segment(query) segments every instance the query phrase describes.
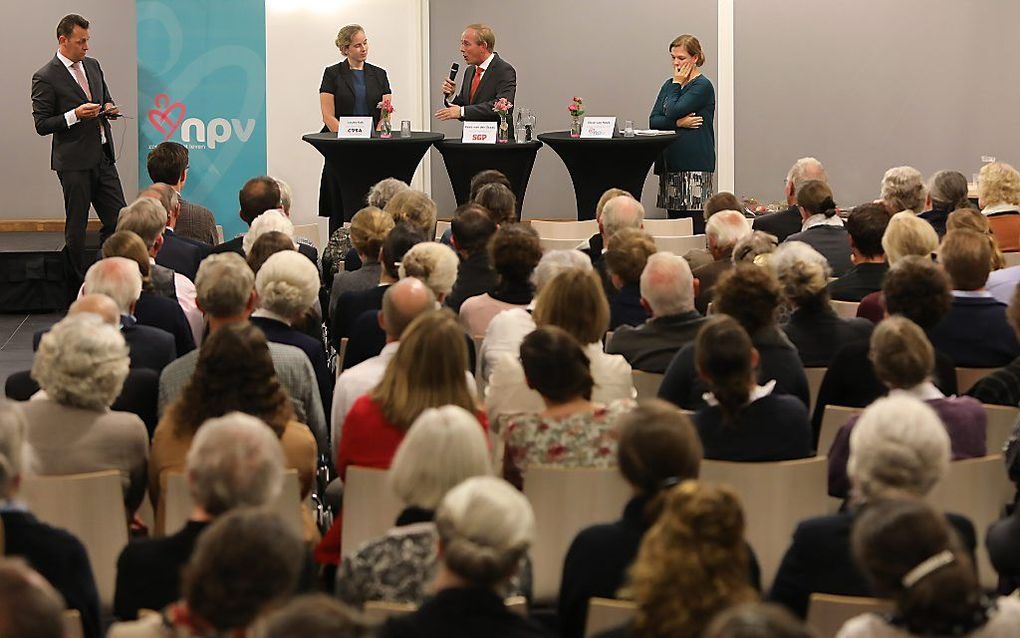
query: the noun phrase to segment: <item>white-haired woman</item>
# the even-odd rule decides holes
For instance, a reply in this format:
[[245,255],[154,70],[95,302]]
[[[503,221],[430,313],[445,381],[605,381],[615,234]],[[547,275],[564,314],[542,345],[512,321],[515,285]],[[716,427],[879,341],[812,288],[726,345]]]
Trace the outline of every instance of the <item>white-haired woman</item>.
[[885,172],[881,184],[881,194],[879,202],[885,205],[891,215],[904,211],[909,211],[915,214],[924,211],[926,200],[926,190],[922,174],[915,168],[908,166],[901,166],[891,168]]
[[870,321],[860,318],[841,318],[831,307],[828,289],[828,281],[831,270],[825,257],[809,245],[796,240],[782,243],[772,254],[768,263],[778,279],[785,300],[793,309],[782,329],[796,347],[804,367],[826,367],[836,352],[848,342],[868,338],[873,327]]
[[260,306],[251,316],[251,322],[264,332],[268,341],[299,347],[307,356],[313,367],[323,406],[331,405],[333,378],[327,366],[326,355],[323,342],[302,332],[293,325],[302,320],[318,299],[319,284],[317,268],[306,257],[295,251],[281,251],[268,258],[259,270],[255,283]]
[[[852,487],[850,507],[841,513],[808,519],[800,523],[778,570],[769,598],[784,605],[802,617],[806,616],[810,594],[815,592],[851,596],[874,596],[874,592],[853,561],[849,539],[851,530],[858,516],[873,503],[902,496],[923,498],[944,475],[950,461],[950,439],[936,412],[922,401],[911,396],[901,395],[879,399],[866,409],[858,421],[850,440],[850,456],[847,469]],[[959,535],[964,546],[973,557],[976,539],[973,523],[961,516],[946,513],[946,518]]]
[[438,534],[438,559],[440,563],[434,585],[435,595],[425,601],[415,613],[388,619],[380,635],[390,637],[422,637],[471,635],[501,636],[509,638],[547,636],[546,632],[526,618],[507,609],[499,592],[518,570],[534,538],[534,514],[526,498],[505,481],[490,476],[479,476],[468,479],[448,492],[440,504],[435,517]]
[[254,219],[243,238],[242,246],[245,254],[250,253],[255,242],[262,235],[272,231],[281,232],[293,240],[294,236],[294,226],[291,220],[280,210],[273,209],[263,213]]
[[[392,489],[405,505],[392,529],[383,536],[363,545],[342,561],[337,575],[336,594],[342,601],[358,607],[369,601],[382,601],[421,604],[436,571],[435,547],[437,532],[434,522],[435,509],[448,491],[469,477],[492,475],[492,470],[486,437],[475,416],[458,406],[449,405],[426,410],[416,419],[398,448],[390,468],[389,481]],[[509,582],[502,593],[506,596],[525,594],[530,588],[530,573],[522,572]]]
[[96,315],[84,313],[67,317],[56,324],[42,337],[30,372],[43,391],[21,406],[28,425],[27,441],[35,460],[33,469],[39,475],[64,475],[114,469],[121,471],[126,509],[129,515],[139,506],[144,495],[149,447],[148,433],[142,420],[134,414],[110,410],[110,406],[120,393],[129,370],[129,351],[119,331]]
[[434,294],[438,302],[442,303],[452,290],[457,278],[459,259],[457,255],[450,247],[437,242],[424,242],[415,245],[405,254],[399,266],[399,274],[401,279],[409,276],[419,278]]

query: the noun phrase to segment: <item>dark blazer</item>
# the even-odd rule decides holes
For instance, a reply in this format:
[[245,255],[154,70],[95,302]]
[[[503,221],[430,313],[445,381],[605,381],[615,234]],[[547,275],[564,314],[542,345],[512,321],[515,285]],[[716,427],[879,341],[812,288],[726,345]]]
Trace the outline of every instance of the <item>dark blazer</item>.
[[211,247],[201,243],[176,234],[173,229],[167,228],[164,234],[164,242],[156,258],[157,264],[164,266],[182,274],[193,282],[195,281],[199,264],[211,251]]
[[[158,397],[159,373],[149,368],[130,368],[121,392],[111,405],[111,409],[137,415],[144,423],[151,439],[158,421]],[[5,383],[5,393],[8,398],[18,401],[26,401],[40,389],[35,380],[31,378],[29,370],[10,374]]]
[[334,376],[329,372],[324,345],[321,340],[316,339],[290,326],[274,319],[252,316],[250,322],[262,330],[269,341],[297,347],[305,353],[312,365],[323,407],[332,405],[332,397]]
[[[646,496],[636,496],[628,502],[619,521],[591,526],[581,531],[573,540],[565,558],[558,602],[560,634],[564,638],[581,638],[584,634],[589,599],[593,597],[616,598],[625,580],[627,570],[635,558],[644,534],[649,526],[643,513],[648,501]],[[748,544],[749,568],[749,580],[754,587],[760,590],[760,568],[754,552]]]
[[1013,591],[1020,583],[1020,524],[1020,513],[1015,509],[1012,514],[992,524],[987,531],[986,540],[986,545],[991,562],[1000,577],[1000,593],[1005,595]]
[[460,262],[456,280],[452,290],[445,300],[445,305],[452,309],[455,313],[459,313],[460,307],[468,298],[486,293],[491,293],[495,288],[498,282],[498,276],[491,266],[487,249],[482,249]]
[[[769,600],[783,605],[802,618],[806,616],[810,594],[814,592],[848,596],[875,596],[866,578],[858,569],[852,557],[850,535],[857,512],[845,512],[837,514],[812,518],[800,523],[794,533],[792,541],[781,562],[769,595]],[[956,530],[962,542],[973,559],[976,543],[975,531],[971,522],[964,517],[954,514],[946,514],[946,519]]]
[[929,223],[936,231],[940,239],[946,234],[948,217],[952,210],[931,209],[917,215]]
[[[480,81],[473,102],[470,98],[470,88],[477,68],[476,64],[469,66],[465,72],[460,91],[449,103],[463,107],[463,116],[460,120],[471,121],[499,121],[499,115],[493,110],[493,106],[498,99],[505,98],[512,103],[515,102],[517,78],[515,68],[500,57],[495,51],[491,60]],[[512,120],[513,109],[510,114]]]
[[828,366],[836,352],[844,345],[853,341],[869,339],[874,326],[869,320],[861,318],[841,318],[827,303],[819,308],[800,308],[793,312],[786,324],[782,326],[784,332],[797,349],[804,367],[823,367]]
[[1020,407],[1020,357],[1006,366],[989,374],[977,382],[967,393],[984,404],[1005,405],[1013,407]]
[[3,510],[0,514],[2,520],[5,540],[5,555],[22,557],[62,595],[68,608],[78,610],[81,615],[85,638],[102,638],[99,599],[92,570],[84,547],[78,539],[66,531],[39,522],[31,513],[25,511]]
[[1020,355],[1020,345],[1006,317],[1006,305],[991,297],[958,297],[954,294],[952,306],[948,314],[930,332],[929,336],[935,349],[943,352],[953,359],[958,367],[997,368],[1007,365]]
[[[213,254],[227,252],[234,252],[246,258],[246,254],[243,248],[243,244],[244,234],[227,241],[212,248],[208,253]],[[312,261],[318,269],[318,255],[316,249],[295,239],[294,242],[298,251]]]
[[[758,375],[759,384],[776,379],[775,394],[790,394],[798,398],[807,407],[810,403],[810,393],[806,377],[796,349],[778,327],[768,327],[752,335],[752,342],[760,356]],[[709,389],[697,372],[694,359],[694,344],[690,343],[679,350],[667,369],[657,396],[687,410],[698,410],[706,405],[702,396]]]
[[381,311],[383,294],[390,285],[380,285],[366,290],[354,291],[344,293],[339,296],[335,309],[331,317],[330,336],[333,347],[338,349],[341,337],[350,337],[354,322],[364,313],[370,310]]
[[427,600],[413,613],[390,617],[383,626],[379,634],[383,638],[434,638],[440,636],[447,638],[529,638],[546,637],[551,635],[543,628],[524,616],[508,610],[503,601],[494,591],[484,588],[457,588],[442,590]]
[[756,217],[753,221],[753,229],[762,231],[776,236],[780,243],[788,237],[801,231],[803,220],[798,207],[792,204],[788,209],[769,213]]
[[712,301],[714,292],[714,286],[723,273],[727,272],[733,268],[733,262],[728,258],[716,260],[699,267],[692,271],[692,275],[699,280],[699,292],[695,299],[695,306],[698,311],[703,314],[707,313],[708,304]]
[[[368,310],[356,319],[352,326],[342,368],[346,370],[368,359],[379,355],[386,343],[386,334],[378,322],[379,310]],[[476,354],[473,338],[465,332],[465,338],[468,354],[467,371],[474,373],[476,361]]]
[[[332,94],[334,98],[334,116],[338,118],[342,116],[355,116],[355,99],[353,74],[347,59],[325,68],[319,91],[321,93]],[[365,115],[371,115],[374,125],[379,119],[379,109],[375,106],[382,101],[382,95],[392,94],[386,71],[380,67],[365,62],[364,67],[364,74],[366,94],[365,101],[368,111]]]
[[113,615],[122,620],[134,620],[137,616],[139,609],[159,610],[180,598],[180,588],[181,570],[190,558],[199,535],[211,523],[205,522],[188,521],[183,529],[166,537],[134,540],[123,549],[117,561],[117,575]]
[[610,311],[610,321],[609,330],[615,331],[618,327],[629,326],[639,326],[645,323],[649,318],[648,312],[641,304],[641,297],[640,286],[637,282],[624,285],[610,301],[609,305]]
[[614,331],[611,339],[606,345],[606,352],[610,354],[622,354],[635,370],[663,374],[679,349],[693,341],[706,319],[695,310],[687,313],[652,318],[640,326],[620,326]]
[[789,395],[771,394],[751,403],[741,410],[732,423],[724,423],[721,408],[717,406],[707,406],[698,410],[693,419],[704,448],[704,458],[708,459],[737,462],[770,462],[805,458],[812,455],[814,446],[807,406],[797,398]]
[[885,276],[888,271],[888,263],[862,263],[854,266],[844,275],[828,285],[830,296],[833,300],[860,302],[866,295],[880,290]]
[[800,241],[808,244],[825,257],[831,267],[833,276],[841,277],[851,268],[849,236],[845,226],[832,226],[823,224],[814,226],[806,230],[788,236],[785,241]]
[[[656,166],[655,173],[685,171],[715,172],[716,161],[714,117],[715,111],[715,96],[713,84],[703,75],[699,75],[682,88],[670,78],[663,83],[652,107],[649,118],[649,128],[676,132],[678,139],[667,147]],[[693,112],[704,119],[701,127],[694,129],[676,127],[677,120]]]
[[[148,368],[160,373],[164,367],[177,358],[175,341],[173,335],[161,329],[139,324],[134,317],[121,315],[121,333],[129,348],[130,368]],[[32,345],[33,351],[37,350],[42,337],[49,329],[34,332]]]
[[[56,171],[67,170],[86,170],[98,167],[104,154],[111,162],[115,160],[112,130],[106,117],[82,120],[69,128],[64,117],[65,113],[89,101],[102,105],[113,102],[100,65],[96,59],[87,57],[82,60],[82,65],[92,96],[90,100],[70,72],[56,56],[32,76],[32,107],[36,130],[39,135],[53,135],[51,146],[51,169]],[[102,144],[98,126],[105,130],[106,144]]]
[[196,345],[190,325],[180,306],[175,300],[160,296],[153,292],[147,292],[143,291],[135,307],[134,316],[138,324],[160,329],[173,335],[176,348],[176,355],[181,356],[195,349]]

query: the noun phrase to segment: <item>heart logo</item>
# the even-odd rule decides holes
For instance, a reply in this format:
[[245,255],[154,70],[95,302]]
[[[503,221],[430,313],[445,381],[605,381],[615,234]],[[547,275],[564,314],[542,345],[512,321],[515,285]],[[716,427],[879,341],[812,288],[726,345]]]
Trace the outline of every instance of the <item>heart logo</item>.
[[160,94],[155,97],[154,103],[156,108],[149,110],[148,114],[148,118],[150,122],[158,131],[164,135],[164,141],[169,140],[172,135],[176,132],[184,118],[186,113],[186,106],[180,102],[175,102],[171,105],[168,94]]

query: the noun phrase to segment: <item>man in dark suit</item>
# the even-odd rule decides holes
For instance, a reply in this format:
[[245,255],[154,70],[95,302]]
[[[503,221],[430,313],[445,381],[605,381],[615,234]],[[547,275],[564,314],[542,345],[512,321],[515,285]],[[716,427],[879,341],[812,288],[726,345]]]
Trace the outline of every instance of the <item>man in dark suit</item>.
[[512,65],[505,61],[494,52],[495,36],[491,28],[483,24],[471,24],[466,27],[461,37],[460,52],[470,67],[466,70],[460,92],[455,96],[456,84],[447,78],[441,86],[448,106],[436,112],[435,117],[440,120],[499,121],[499,116],[493,109],[493,105],[502,97],[513,103],[516,93],[516,72]]
[[706,233],[708,250],[714,260],[694,269],[693,274],[701,283],[694,305],[700,313],[705,314],[712,297],[715,284],[723,274],[733,268],[732,255],[737,243],[752,233],[751,225],[741,212],[732,210],[716,213],[706,223]]
[[788,236],[801,231],[803,221],[797,204],[796,195],[798,189],[805,181],[816,180],[827,182],[827,177],[824,167],[816,158],[806,157],[798,160],[790,170],[786,179],[785,194],[789,209],[762,215],[754,219],[753,228],[774,235],[782,243]]
[[58,50],[54,58],[35,73],[32,79],[32,99],[35,128],[39,135],[52,135],[51,169],[57,172],[65,202],[65,256],[69,290],[76,292],[85,274],[85,234],[90,205],[94,206],[102,223],[100,241],[114,233],[119,210],[126,204],[115,162],[113,136],[109,121],[119,115],[119,109],[114,104],[98,60],[85,57],[89,47],[89,22],[79,15],[71,14],[61,19],[57,27]]
[[139,198],[150,197],[159,200],[167,215],[167,221],[162,240],[162,245],[155,258],[158,265],[168,268],[183,275],[194,282],[199,264],[212,250],[210,246],[178,235],[175,231],[181,209],[180,199],[175,189],[164,183],[155,183],[139,193]]
[[456,313],[467,299],[474,296],[493,292],[498,282],[498,277],[490,263],[488,245],[497,228],[486,210],[477,204],[465,204],[457,209],[451,225],[451,236],[453,244],[461,260],[453,288],[445,300],[445,305],[449,307]]
[[868,294],[881,290],[882,282],[889,269],[882,244],[882,239],[891,217],[883,204],[866,204],[856,208],[847,219],[846,226],[850,243],[852,268],[845,274],[828,285],[830,296],[834,300],[859,302]]
[[186,201],[182,194],[187,180],[189,167],[189,154],[187,148],[181,144],[169,141],[158,144],[147,156],[147,171],[152,182],[168,184],[177,192],[180,204],[180,210],[174,232],[179,236],[190,239],[209,246],[216,246],[219,242],[214,214],[208,209],[196,203]]

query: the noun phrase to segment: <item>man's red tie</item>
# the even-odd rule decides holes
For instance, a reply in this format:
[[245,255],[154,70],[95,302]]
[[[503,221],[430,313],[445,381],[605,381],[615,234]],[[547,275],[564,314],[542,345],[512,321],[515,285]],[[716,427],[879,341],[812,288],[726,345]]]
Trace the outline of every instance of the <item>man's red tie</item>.
[[473,103],[480,81],[484,69],[480,66],[476,66],[474,77],[473,77],[470,90],[469,101]]

